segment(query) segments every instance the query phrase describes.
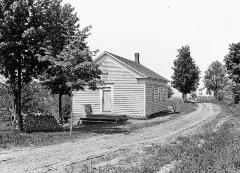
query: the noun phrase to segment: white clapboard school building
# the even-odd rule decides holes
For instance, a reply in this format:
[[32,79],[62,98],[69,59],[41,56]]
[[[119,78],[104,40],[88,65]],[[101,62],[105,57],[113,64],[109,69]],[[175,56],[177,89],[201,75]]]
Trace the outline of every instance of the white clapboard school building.
[[135,60],[133,61],[113,54],[108,52],[103,52],[99,57],[94,60],[95,63],[99,64],[99,67],[102,71],[101,79],[104,81],[104,85],[97,90],[92,90],[86,89],[83,91],[78,91],[74,94],[73,99],[73,113],[79,114],[81,111],[82,105],[90,104],[92,108],[94,114],[126,115],[130,117],[141,118],[147,117],[152,114],[162,111],[167,110],[167,108],[164,103],[167,98],[167,86],[168,80],[139,63],[139,54],[135,52]]

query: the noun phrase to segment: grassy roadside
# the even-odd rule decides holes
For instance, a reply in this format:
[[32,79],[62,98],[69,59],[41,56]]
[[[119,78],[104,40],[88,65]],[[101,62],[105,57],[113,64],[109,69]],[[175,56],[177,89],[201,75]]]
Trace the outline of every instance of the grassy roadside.
[[78,140],[87,138],[101,134],[127,133],[130,133],[136,130],[143,128],[154,126],[156,125],[183,115],[190,112],[195,111],[196,105],[192,103],[188,103],[182,105],[180,114],[160,114],[155,118],[143,120],[130,120],[124,124],[111,125],[111,124],[92,125],[82,126],[73,130],[71,137],[68,131],[56,132],[51,132],[23,133],[15,132],[12,130],[10,122],[6,121],[4,122],[0,122],[0,149],[6,149],[14,147],[30,147],[48,145],[66,142]]
[[[109,165],[97,171],[87,170],[86,172],[149,172],[149,173],[161,171],[165,173],[204,173],[208,172],[223,173],[235,173],[240,172],[240,105],[221,105],[223,111],[214,121],[205,125],[201,133],[191,136],[180,137],[167,145],[156,145],[145,148],[142,162],[138,165],[132,166],[121,166],[121,164],[115,165]],[[130,162],[126,160],[125,163]]]

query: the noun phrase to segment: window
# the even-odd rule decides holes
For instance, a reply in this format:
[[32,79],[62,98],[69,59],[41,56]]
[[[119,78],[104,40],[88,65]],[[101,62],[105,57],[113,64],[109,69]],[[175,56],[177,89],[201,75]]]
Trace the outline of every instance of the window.
[[165,93],[164,88],[164,86],[160,85],[158,87],[158,93],[159,101],[161,101],[165,100],[164,97],[164,91]]
[[162,100],[165,101],[166,95],[166,89],[163,85],[163,93],[162,91],[163,95],[162,93],[163,97],[162,95]]
[[154,101],[154,85],[152,85],[152,101]]

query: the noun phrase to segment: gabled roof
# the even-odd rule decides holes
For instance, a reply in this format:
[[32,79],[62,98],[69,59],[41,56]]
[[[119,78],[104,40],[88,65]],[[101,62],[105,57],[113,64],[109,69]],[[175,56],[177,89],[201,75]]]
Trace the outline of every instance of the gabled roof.
[[119,56],[106,51],[103,53],[107,53],[108,54],[119,61],[126,65],[135,70],[141,74],[142,74],[147,77],[145,78],[151,78],[165,81],[169,82],[168,81],[167,79],[163,77],[146,67],[141,64]]

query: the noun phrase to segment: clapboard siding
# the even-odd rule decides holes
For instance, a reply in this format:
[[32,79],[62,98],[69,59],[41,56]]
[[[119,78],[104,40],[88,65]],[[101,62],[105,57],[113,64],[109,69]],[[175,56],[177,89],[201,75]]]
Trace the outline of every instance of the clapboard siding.
[[114,113],[119,114],[125,114],[131,117],[144,117],[144,106],[145,102],[144,101],[144,84],[131,84],[127,83],[129,84],[115,84],[114,87]]
[[[166,86],[168,82],[161,82],[161,80],[154,80],[150,78],[144,78],[141,73],[136,73],[134,70],[108,55],[106,54],[98,61],[99,67],[103,73],[101,76],[102,81],[104,81],[107,86],[111,86],[112,90],[113,104],[112,113],[116,115],[117,114],[124,114],[131,117],[135,117],[139,118],[141,117],[145,117],[149,115],[166,109],[166,107],[163,100],[159,100],[158,90],[157,86],[162,85]],[[91,104],[93,113],[100,113],[101,99],[101,89],[93,91],[91,90],[79,91],[74,95],[73,100],[73,113],[81,113],[81,104]],[[152,86],[154,83],[154,100],[152,100]]]
[[137,83],[136,75],[125,68],[120,64],[111,58],[107,55],[105,55],[104,60],[99,64],[101,69],[103,73],[103,75],[101,75],[101,79],[107,83]]
[[[161,99],[159,99],[158,88],[159,84],[161,87],[161,85],[166,86],[166,83],[161,83],[147,82],[146,85],[146,91],[145,89],[146,95],[146,116],[148,116],[155,113],[162,111],[167,110],[167,106],[165,105],[165,101]],[[153,100],[152,93],[152,87],[154,87],[154,98]],[[164,99],[166,100],[167,93],[164,93]]]
[[78,91],[74,94],[73,99],[73,113],[81,113],[81,105],[84,104],[91,104],[93,112],[93,113],[97,113],[100,112],[100,91],[98,90],[91,90],[87,89],[83,91]]

